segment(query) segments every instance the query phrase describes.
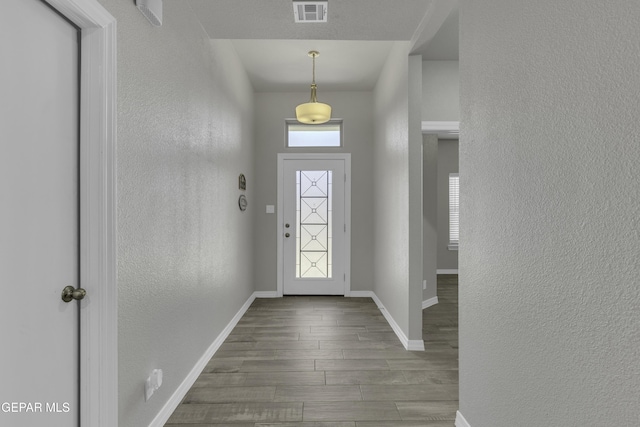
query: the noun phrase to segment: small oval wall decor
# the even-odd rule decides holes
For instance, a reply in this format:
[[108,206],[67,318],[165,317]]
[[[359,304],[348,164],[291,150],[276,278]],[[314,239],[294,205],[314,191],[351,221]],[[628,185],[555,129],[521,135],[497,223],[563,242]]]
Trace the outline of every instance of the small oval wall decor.
[[246,197],[244,196],[246,195],[240,195],[239,199],[238,200],[239,209],[244,212],[247,208],[248,202]]

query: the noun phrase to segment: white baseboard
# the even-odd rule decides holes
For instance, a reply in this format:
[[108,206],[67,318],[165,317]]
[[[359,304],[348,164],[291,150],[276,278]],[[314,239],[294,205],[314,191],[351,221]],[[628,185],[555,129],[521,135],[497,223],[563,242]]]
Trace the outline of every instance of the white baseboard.
[[406,343],[405,348],[409,351],[425,351],[424,341],[422,340],[408,340],[407,345]]
[[352,291],[347,295],[344,296],[353,297],[363,298],[367,297],[374,298],[375,293],[374,295],[373,291]]
[[434,305],[438,304],[438,297],[436,296],[437,297],[433,297],[422,302],[422,308],[423,310]]
[[198,361],[167,402],[149,425],[149,427],[163,427],[197,379],[213,356],[223,343],[256,298],[257,292],[254,292],[236,314]]
[[255,291],[254,294],[255,298],[278,298],[279,296],[277,292],[278,291]]
[[394,331],[405,348],[410,351],[424,351],[424,340],[409,340],[390,313],[386,309],[380,300],[374,292],[371,292],[371,296],[374,301],[387,321]]
[[458,269],[437,269],[437,274],[458,274]]
[[471,427],[470,425],[460,412],[461,411],[457,411],[456,413],[455,426],[458,427]]

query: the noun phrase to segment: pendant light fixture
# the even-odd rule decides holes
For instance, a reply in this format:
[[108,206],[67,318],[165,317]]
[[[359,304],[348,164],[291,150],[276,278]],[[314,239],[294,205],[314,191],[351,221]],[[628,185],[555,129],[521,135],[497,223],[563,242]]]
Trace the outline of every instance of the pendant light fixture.
[[296,117],[299,122],[306,124],[320,124],[328,122],[331,118],[331,107],[330,105],[318,102],[316,94],[317,87],[315,83],[315,59],[320,53],[316,51],[311,51],[307,54],[313,59],[313,77],[311,87],[311,92],[310,101],[306,103],[298,105],[296,108]]

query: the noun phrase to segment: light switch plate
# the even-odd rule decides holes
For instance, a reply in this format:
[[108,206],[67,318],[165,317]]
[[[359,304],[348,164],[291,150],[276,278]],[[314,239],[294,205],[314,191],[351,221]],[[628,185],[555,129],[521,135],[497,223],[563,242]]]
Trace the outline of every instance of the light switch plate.
[[154,369],[150,375],[145,382],[145,401],[149,400],[156,390],[158,390],[162,384],[163,377],[163,373],[162,369]]

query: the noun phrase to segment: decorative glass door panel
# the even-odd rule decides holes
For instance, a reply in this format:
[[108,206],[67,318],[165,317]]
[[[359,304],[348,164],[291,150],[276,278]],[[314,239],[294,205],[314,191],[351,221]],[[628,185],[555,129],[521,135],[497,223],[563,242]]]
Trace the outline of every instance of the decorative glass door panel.
[[283,229],[284,269],[284,294],[344,294],[344,285],[345,281],[344,266],[345,212],[344,189],[345,173],[344,160],[285,160],[283,173],[284,185],[284,225]]
[[296,220],[296,278],[332,278],[331,250],[332,238],[332,205],[331,201],[332,173],[331,169],[323,171],[296,171],[296,201],[297,205]]

